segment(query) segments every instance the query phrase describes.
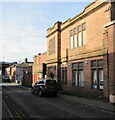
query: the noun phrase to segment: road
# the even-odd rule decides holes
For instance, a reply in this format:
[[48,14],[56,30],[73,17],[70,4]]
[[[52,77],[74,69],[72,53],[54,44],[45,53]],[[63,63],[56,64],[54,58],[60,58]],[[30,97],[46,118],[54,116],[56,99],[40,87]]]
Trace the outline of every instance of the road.
[[[38,95],[32,94],[31,93],[31,89],[29,88],[18,86],[6,86],[2,87],[2,118],[33,118],[50,118],[50,120],[51,120],[54,118],[62,118],[66,119],[68,118],[72,119],[83,118],[105,118],[109,120],[111,119],[109,118],[113,118],[113,113],[108,111],[106,111],[89,106],[85,104],[81,104],[71,100],[67,99],[66,99],[64,95],[59,95],[56,97],[49,96],[39,97]],[[70,95],[69,97],[71,97]]]

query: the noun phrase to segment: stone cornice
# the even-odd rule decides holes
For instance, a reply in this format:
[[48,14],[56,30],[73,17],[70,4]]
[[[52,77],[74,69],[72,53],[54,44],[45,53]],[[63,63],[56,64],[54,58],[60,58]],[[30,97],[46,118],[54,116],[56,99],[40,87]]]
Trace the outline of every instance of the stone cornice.
[[[86,7],[85,8],[83,12],[71,19],[69,19],[63,23],[62,23],[61,27],[61,31],[62,31],[75,23],[80,20],[84,18],[90,14],[98,9],[104,5],[108,3],[107,2],[103,2],[101,3],[97,6],[92,9],[86,13],[85,12],[85,11],[88,7],[94,3],[93,1],[93,3]],[[66,23],[68,24],[66,25],[63,27],[62,28],[63,24],[65,24]],[[84,13],[85,13],[85,14],[84,15]],[[67,22],[68,22],[69,23],[67,23]]]

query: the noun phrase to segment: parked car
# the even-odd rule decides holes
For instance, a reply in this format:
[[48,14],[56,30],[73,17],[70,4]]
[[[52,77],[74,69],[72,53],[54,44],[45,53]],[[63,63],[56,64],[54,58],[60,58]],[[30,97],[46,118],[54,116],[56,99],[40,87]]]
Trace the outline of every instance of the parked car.
[[7,76],[3,76],[2,79],[3,82],[9,82],[10,83],[11,82],[9,78]]
[[40,96],[42,96],[46,94],[51,94],[55,96],[57,96],[58,92],[59,92],[58,85],[56,81],[57,80],[46,79],[42,79],[40,80],[33,85],[31,89],[32,94],[36,93]]

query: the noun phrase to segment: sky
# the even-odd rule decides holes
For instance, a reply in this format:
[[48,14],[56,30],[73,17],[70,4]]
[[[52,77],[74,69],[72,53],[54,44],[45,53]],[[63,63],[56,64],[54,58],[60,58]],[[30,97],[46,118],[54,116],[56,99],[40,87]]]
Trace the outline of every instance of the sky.
[[0,52],[1,50],[0,57],[0,61],[11,62],[20,62],[24,61],[25,58],[28,58],[28,61],[33,61],[33,57],[39,53],[43,53],[43,52],[47,51],[47,39],[46,37],[48,28],[53,26],[55,22],[60,21],[65,22],[68,18],[72,18],[83,11],[85,7],[91,3],[90,1],[86,2],[59,2],[28,2],[23,0],[19,1],[15,0],[15,3],[13,0],[9,2],[8,0],[4,1],[6,2],[0,2]]

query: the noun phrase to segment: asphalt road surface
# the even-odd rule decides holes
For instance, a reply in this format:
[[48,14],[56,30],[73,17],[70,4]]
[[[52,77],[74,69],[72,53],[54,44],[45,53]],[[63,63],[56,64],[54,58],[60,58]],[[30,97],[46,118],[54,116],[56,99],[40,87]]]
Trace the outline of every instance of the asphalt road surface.
[[[103,120],[109,120],[113,118],[113,113],[108,111],[106,111],[92,107],[87,105],[81,104],[71,100],[66,99],[64,96],[65,95],[59,95],[56,97],[49,96],[39,97],[38,95],[32,94],[31,95],[31,90],[32,89],[19,86],[6,86],[2,87],[2,118],[4,119],[9,118],[7,119],[12,118],[16,119],[18,118],[22,119],[26,118],[30,119],[37,118],[35,119],[41,118],[45,118],[50,119],[50,120],[59,118],[60,119],[68,120],[69,119],[86,118],[90,119],[91,118],[96,118],[95,120],[103,118]],[[72,96],[67,96],[70,97]]]

